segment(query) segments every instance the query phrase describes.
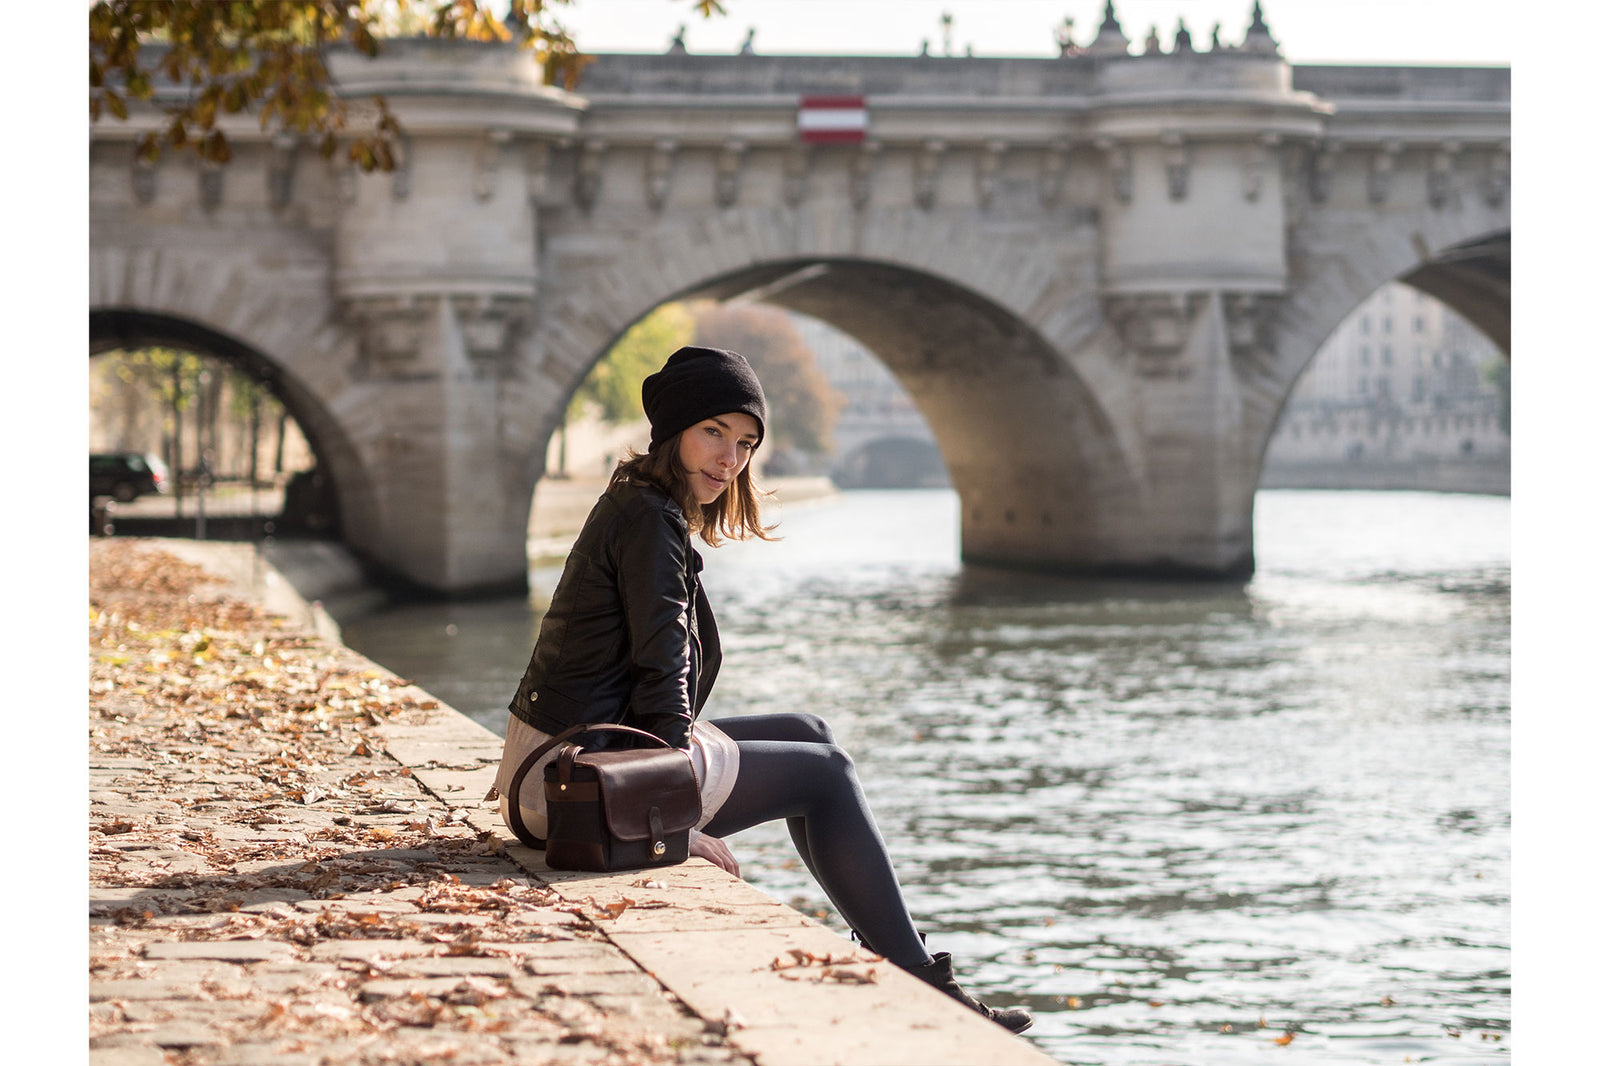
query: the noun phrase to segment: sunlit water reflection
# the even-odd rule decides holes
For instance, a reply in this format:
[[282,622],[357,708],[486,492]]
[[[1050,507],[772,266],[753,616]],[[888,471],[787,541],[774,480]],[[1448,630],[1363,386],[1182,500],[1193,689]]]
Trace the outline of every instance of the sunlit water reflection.
[[[802,709],[826,716],[857,762],[912,906],[934,950],[951,950],[967,983],[994,1002],[1027,1004],[1039,1017],[1030,1039],[1064,1062],[1126,1065],[1256,1063],[1289,1030],[1296,1063],[1494,1062],[1509,1056],[1509,501],[1430,494],[1263,492],[1256,502],[1258,575],[1245,585],[1073,581],[960,567],[953,493],[850,493],[838,504],[797,509],[783,517],[783,542],[734,544],[707,553],[706,578],[727,656],[708,715]],[[399,608],[344,621],[346,641],[499,731],[532,642],[538,609],[521,601]],[[817,914],[827,906],[777,825],[732,840],[748,879],[771,894]],[[559,569],[535,571],[535,605],[546,599]]]

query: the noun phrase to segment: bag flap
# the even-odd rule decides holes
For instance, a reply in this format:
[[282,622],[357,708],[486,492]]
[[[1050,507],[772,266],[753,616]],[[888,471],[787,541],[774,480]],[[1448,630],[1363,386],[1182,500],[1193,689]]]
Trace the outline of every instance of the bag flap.
[[654,749],[586,752],[577,756],[575,764],[594,768],[599,779],[602,806],[609,829],[616,839],[630,841],[650,838],[650,810],[657,807],[663,832],[673,833],[692,828],[699,820],[701,812],[699,789],[688,754],[680,749]]

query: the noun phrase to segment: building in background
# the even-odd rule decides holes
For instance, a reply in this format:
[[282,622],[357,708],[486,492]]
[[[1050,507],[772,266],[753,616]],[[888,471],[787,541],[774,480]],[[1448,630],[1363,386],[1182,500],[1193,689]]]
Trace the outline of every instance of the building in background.
[[1290,397],[1267,451],[1262,487],[1404,489],[1509,493],[1509,377],[1504,356],[1477,330],[1437,300],[1406,285],[1392,282],[1378,290],[1352,313],[1321,348]]

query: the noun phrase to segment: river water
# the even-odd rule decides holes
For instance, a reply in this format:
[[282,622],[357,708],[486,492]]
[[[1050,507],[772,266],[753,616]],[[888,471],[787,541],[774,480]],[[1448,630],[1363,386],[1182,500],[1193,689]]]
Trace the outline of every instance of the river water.
[[[707,715],[800,709],[825,715],[855,759],[929,948],[953,952],[962,981],[992,1003],[1029,1005],[1038,1019],[1028,1038],[1063,1063],[1150,1066],[1283,1062],[1306,1064],[1493,1063],[1509,1058],[1510,502],[1505,498],[1412,493],[1262,491],[1256,499],[1257,575],[1246,584],[1184,584],[1066,580],[961,567],[952,491],[857,493],[783,515],[781,543],[739,543],[708,551],[704,578],[721,626],[726,658]],[[346,642],[499,732],[559,567],[536,569],[529,598],[485,603],[395,607],[341,620]],[[778,826],[762,826],[729,841],[752,884],[839,927]]]

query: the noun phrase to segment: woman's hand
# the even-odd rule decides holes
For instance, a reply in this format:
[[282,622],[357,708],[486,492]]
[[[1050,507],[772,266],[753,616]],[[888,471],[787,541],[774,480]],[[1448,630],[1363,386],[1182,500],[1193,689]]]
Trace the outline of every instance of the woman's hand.
[[704,858],[735,876],[739,877],[739,865],[726,845],[721,839],[701,833],[696,835],[689,847],[689,855]]

